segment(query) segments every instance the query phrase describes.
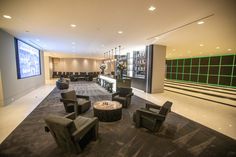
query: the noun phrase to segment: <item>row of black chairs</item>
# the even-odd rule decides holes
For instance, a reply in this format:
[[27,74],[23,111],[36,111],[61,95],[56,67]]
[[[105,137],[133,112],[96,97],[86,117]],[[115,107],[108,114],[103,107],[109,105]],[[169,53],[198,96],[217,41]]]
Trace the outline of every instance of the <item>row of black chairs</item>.
[[76,78],[80,78],[78,77],[85,78],[87,76],[97,77],[100,73],[101,72],[58,72],[54,71],[52,77],[55,78],[59,78],[61,77],[66,78],[70,78],[72,76]]

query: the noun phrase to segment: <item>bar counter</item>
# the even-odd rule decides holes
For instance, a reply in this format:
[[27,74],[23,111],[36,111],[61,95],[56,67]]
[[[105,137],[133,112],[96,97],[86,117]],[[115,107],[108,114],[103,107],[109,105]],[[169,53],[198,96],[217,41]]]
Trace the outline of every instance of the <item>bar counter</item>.
[[[114,93],[115,91],[116,93],[116,78],[115,80],[112,76],[106,75],[99,75],[98,78],[101,78],[99,79],[104,80],[109,82],[113,84],[113,88],[112,88]],[[101,86],[103,83],[103,81],[101,81]]]

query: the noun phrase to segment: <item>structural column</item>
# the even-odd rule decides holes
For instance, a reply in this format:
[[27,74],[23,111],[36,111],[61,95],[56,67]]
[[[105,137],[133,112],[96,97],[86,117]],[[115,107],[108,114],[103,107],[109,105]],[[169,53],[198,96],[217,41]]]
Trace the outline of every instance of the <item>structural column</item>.
[[166,50],[166,46],[160,45],[150,45],[146,47],[146,55],[147,59],[146,66],[147,67],[146,74],[146,92],[149,93],[159,93],[164,92],[164,86],[165,72],[165,68]]

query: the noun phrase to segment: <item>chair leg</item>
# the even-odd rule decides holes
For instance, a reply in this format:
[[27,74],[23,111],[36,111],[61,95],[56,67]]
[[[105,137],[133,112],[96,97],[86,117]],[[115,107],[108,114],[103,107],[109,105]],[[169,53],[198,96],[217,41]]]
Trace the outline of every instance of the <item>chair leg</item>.
[[139,128],[140,126],[140,122],[141,116],[139,111],[136,111],[135,116],[135,127]]
[[97,122],[93,128],[92,127],[93,133],[93,140],[96,141],[98,137],[98,130],[99,124]]

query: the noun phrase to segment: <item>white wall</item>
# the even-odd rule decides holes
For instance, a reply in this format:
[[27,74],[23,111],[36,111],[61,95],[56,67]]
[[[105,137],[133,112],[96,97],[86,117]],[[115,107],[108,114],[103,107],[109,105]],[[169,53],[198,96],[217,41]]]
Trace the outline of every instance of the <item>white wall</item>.
[[15,50],[14,37],[6,32],[0,29],[0,66],[2,85],[3,97],[4,105],[6,105],[26,94],[36,88],[42,85],[44,85],[44,62],[43,53],[42,51],[40,55],[41,57],[41,75],[33,77],[22,79],[17,79],[17,74],[16,61]]
[[45,74],[45,82],[47,85],[50,81],[50,69],[49,56],[45,56],[44,54],[44,60]]
[[78,58],[61,58],[58,62],[54,63],[53,64],[54,71],[67,72],[94,72],[101,71],[100,68],[99,68],[102,62],[101,60],[92,59]]
[[1,70],[0,72],[0,106],[2,106],[4,104],[3,95],[2,83],[1,74]]
[[166,50],[166,46],[158,45],[154,45],[153,54],[153,59],[152,76],[152,89],[151,93],[159,93],[164,92],[164,88],[165,70],[165,64]]

